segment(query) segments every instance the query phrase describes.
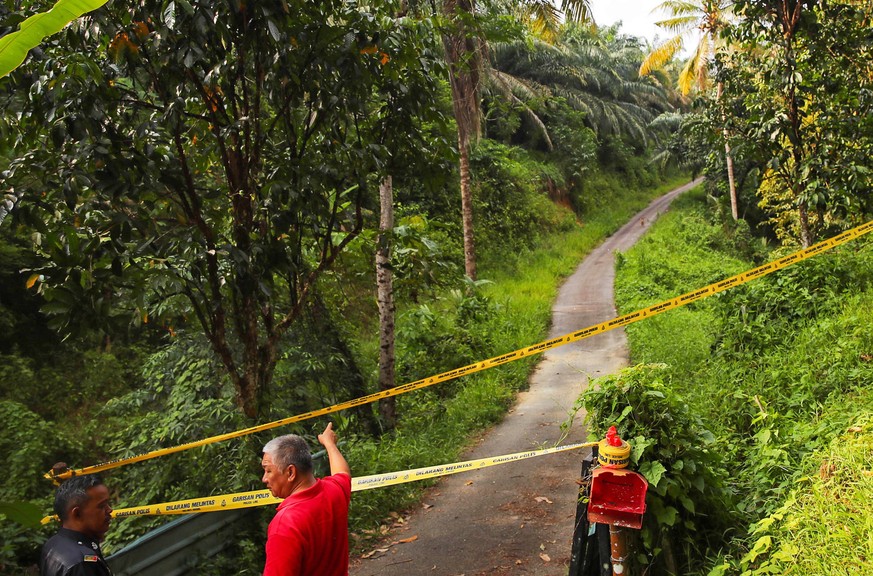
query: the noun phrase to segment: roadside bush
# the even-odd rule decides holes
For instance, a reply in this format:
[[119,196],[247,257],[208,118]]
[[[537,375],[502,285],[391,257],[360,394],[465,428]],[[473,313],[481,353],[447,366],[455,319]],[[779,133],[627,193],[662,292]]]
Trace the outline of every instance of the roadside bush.
[[[486,281],[474,283],[467,281],[467,290],[457,289],[450,292],[447,299],[434,305],[421,305],[404,312],[397,323],[397,381],[408,382],[463,366],[490,356],[493,352],[493,334],[488,328],[489,322],[500,312],[500,307],[478,290]],[[450,381],[439,386],[435,394],[441,398],[453,396],[457,381]]]
[[[841,429],[823,452],[809,455],[801,464],[794,487],[777,509],[752,527],[747,552],[738,562],[723,562],[710,572],[710,576],[741,572],[742,576],[830,574],[837,567],[851,567],[847,573],[873,574],[873,541],[869,538],[873,530],[873,475],[868,471],[873,458],[873,394],[867,389],[852,396],[849,403],[841,403],[840,409],[848,408],[854,413],[850,425]],[[852,406],[865,406],[863,411],[852,410]]]
[[[733,497],[711,513],[734,519],[722,536],[689,535],[697,543],[688,552],[711,559],[683,573],[721,575],[806,574],[843,575],[854,554],[842,537],[852,540],[865,526],[856,521],[869,515],[869,496],[864,485],[838,479],[861,478],[870,461],[865,447],[871,404],[869,385],[873,378],[873,253],[871,240],[863,238],[712,298],[627,327],[632,358],[655,362],[669,361],[662,379],[670,398],[684,397],[691,411],[715,436],[711,448],[730,466],[723,493]],[[617,294],[623,312],[662,298],[661,286],[707,279],[722,265],[725,277],[753,265],[742,258],[760,259],[755,241],[738,236],[736,240],[719,241],[713,231],[739,229],[697,216],[705,199],[691,195],[674,204],[674,212],[656,223],[648,238],[620,259]],[[648,273],[662,266],[671,270],[654,282]],[[699,222],[682,233],[675,221]],[[843,443],[856,448],[853,458],[840,451]],[[695,244],[695,258],[682,257]],[[845,488],[845,499],[835,497]]]
[[[144,387],[109,402],[99,414],[101,423],[108,432],[104,432],[104,445],[112,458],[124,458],[240,429],[246,424],[232,400],[232,394],[204,340],[179,333],[177,339],[148,358],[142,367]],[[114,507],[120,508],[250,489],[258,480],[257,450],[252,437],[214,444],[122,467],[104,474],[108,487],[125,487],[114,493]],[[142,534],[166,522],[162,517],[128,517],[116,523],[107,535],[107,549],[113,552]]]
[[632,445],[631,467],[646,477],[649,485],[646,501],[647,508],[641,533],[643,549],[636,559],[647,575],[691,573],[707,545],[718,542],[731,523],[729,514],[731,497],[726,480],[729,474],[726,463],[715,446],[715,438],[676,391],[664,366],[650,364],[637,366],[594,380],[576,403],[576,409],[585,408],[590,435],[601,439],[609,426],[616,426],[620,436]]
[[859,239],[849,246],[841,247],[791,266],[771,275],[725,293],[726,302],[722,308],[724,331],[719,346],[727,353],[733,351],[753,354],[764,348],[779,344],[782,332],[792,332],[809,321],[822,315],[832,314],[841,303],[843,295],[868,289],[873,285],[873,243],[868,239]]
[[475,148],[471,161],[475,192],[474,197],[474,216],[476,220],[476,242],[481,251],[492,253],[511,252],[515,250],[532,247],[538,238],[547,233],[567,229],[575,223],[575,217],[570,211],[553,204],[543,191],[543,183],[547,177],[556,182],[559,187],[565,186],[563,176],[556,170],[533,160],[527,152],[519,148],[510,147],[485,139]]
[[563,100],[557,100],[554,107],[549,109],[550,129],[555,147],[558,165],[566,176],[568,189],[572,191],[586,175],[599,169],[596,162],[597,146],[597,137],[595,132],[584,123],[586,115],[582,112],[573,109]]

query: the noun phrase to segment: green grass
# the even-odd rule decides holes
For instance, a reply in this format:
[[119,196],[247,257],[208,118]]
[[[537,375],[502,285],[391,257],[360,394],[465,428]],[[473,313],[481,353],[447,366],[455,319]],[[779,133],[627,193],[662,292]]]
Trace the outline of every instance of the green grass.
[[[834,439],[824,452],[807,458],[803,465],[804,476],[797,481],[796,486],[779,509],[755,525],[750,551],[742,558],[743,574],[750,576],[769,574],[798,575],[857,575],[873,573],[873,440],[873,419],[869,413],[857,416],[855,423]],[[866,390],[848,400],[853,404],[873,405],[872,391]]]
[[[689,542],[687,565],[701,567],[693,574],[759,576],[774,574],[838,576],[873,573],[873,497],[873,390],[873,324],[873,241],[863,239],[724,293],[627,327],[633,361],[668,363],[666,381],[717,438],[714,448],[720,455],[734,500],[724,512],[734,519],[717,542]],[[618,309],[627,312],[727,277],[772,257],[755,251],[755,241],[740,227],[715,221],[708,213],[701,191],[685,195],[652,229],[649,235],[621,259],[616,278]]]
[[[641,193],[624,193],[613,197],[613,201],[588,217],[572,230],[541,239],[536,249],[484,261],[481,265],[480,277],[494,281],[484,289],[485,293],[496,300],[509,302],[514,308],[548,313],[545,322],[550,318],[550,308],[562,280],[572,273],[584,257],[605,239],[627,222],[632,215],[646,207],[651,200],[687,182],[687,178],[682,176],[674,178],[658,187]],[[546,333],[543,327],[537,337],[541,337]],[[523,345],[535,343],[530,341]]]
[[[534,247],[509,256],[487,258],[480,261],[480,278],[490,280],[480,290],[495,306],[496,313],[488,316],[478,330],[489,334],[491,349],[475,360],[481,360],[524,347],[543,340],[546,336],[551,318],[551,306],[562,280],[574,271],[585,255],[656,197],[686,182],[688,178],[678,177],[654,189],[643,191],[627,191],[614,197],[607,210],[589,216],[571,230],[540,238]],[[398,413],[401,417],[397,430],[377,441],[361,440],[351,443],[348,456],[357,476],[407,469],[456,461],[478,432],[500,420],[512,402],[517,391],[526,387],[529,374],[539,359],[529,358],[472,375],[459,380],[398,397]],[[393,512],[413,506],[429,483],[419,482],[384,489],[358,492],[352,500],[351,526],[360,547]],[[452,298],[443,298],[430,304],[438,311],[452,306]],[[455,394],[444,393],[440,388],[446,386],[454,388]],[[363,349],[372,349],[372,342]]]
[[[694,290],[731,276],[754,266],[751,261],[713,250],[713,245],[720,242],[723,231],[720,226],[708,222],[701,207],[706,197],[702,184],[676,200],[672,210],[661,216],[650,232],[625,254],[617,257],[615,294],[617,308],[621,314],[626,314]],[[641,322],[626,327],[631,343],[631,363],[666,363],[689,374],[709,358],[711,347],[717,339],[716,296],[681,308],[671,310]]]

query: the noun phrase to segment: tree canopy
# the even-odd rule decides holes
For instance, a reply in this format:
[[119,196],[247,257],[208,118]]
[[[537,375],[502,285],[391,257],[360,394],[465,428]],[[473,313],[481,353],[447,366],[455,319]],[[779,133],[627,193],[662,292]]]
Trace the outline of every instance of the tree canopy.
[[23,196],[16,217],[40,230],[35,243],[49,264],[33,273],[60,330],[73,330],[80,319],[161,322],[186,314],[198,320],[236,388],[239,403],[250,417],[257,417],[259,397],[274,368],[278,342],[293,323],[317,277],[361,230],[374,179],[397,148],[385,137],[386,127],[412,141],[422,132],[410,118],[426,118],[433,108],[428,97],[438,64],[429,35],[418,26],[342,2],[189,2],[112,4],[70,27],[16,73],[6,99],[3,131],[14,140],[15,154],[5,178]]

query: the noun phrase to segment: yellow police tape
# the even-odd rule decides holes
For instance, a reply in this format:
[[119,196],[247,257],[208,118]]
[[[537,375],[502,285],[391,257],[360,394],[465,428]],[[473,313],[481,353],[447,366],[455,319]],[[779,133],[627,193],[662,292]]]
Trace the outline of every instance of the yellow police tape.
[[[466,472],[551,454],[595,446],[598,442],[588,442],[466,461],[456,463],[360,477],[352,479],[352,492],[378,488]],[[197,512],[212,512],[267,505],[280,503],[283,499],[272,496],[269,490],[252,491],[211,496],[115,510],[111,513],[114,518],[137,516],[144,516],[186,514]],[[56,516],[47,516],[42,519],[43,524],[58,520]]]
[[743,284],[819,254],[873,231],[873,220],[827,240],[724,280],[679,296],[593,326],[521,349],[433,376],[338,404],[252,427],[130,457],[60,473],[48,472],[45,477],[51,479],[62,479],[81,474],[95,473],[209,444],[231,439],[314,418],[420,389],[527,357],[644,319]]

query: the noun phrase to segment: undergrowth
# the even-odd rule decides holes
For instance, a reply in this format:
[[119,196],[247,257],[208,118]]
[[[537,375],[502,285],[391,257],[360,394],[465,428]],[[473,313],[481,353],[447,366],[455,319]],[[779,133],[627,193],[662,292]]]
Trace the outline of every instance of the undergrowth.
[[[644,192],[628,190],[615,196],[609,213],[593,214],[584,222],[539,238],[534,245],[511,254],[491,254],[480,260],[480,282],[471,295],[448,291],[437,295],[427,305],[409,306],[398,311],[398,347],[404,351],[398,358],[404,379],[397,384],[425,377],[531,345],[544,339],[549,326],[551,305],[562,279],[569,275],[589,251],[654,198],[687,180],[680,177]],[[360,437],[350,443],[349,456],[355,475],[368,475],[456,461],[477,432],[501,420],[517,391],[526,387],[529,374],[536,362],[535,356],[398,397],[399,422],[396,431],[377,440]],[[351,532],[365,541],[368,534],[378,534],[377,528],[389,518],[390,513],[407,508],[419,499],[429,482],[418,482],[385,489],[357,492],[352,500]],[[458,321],[460,312],[472,307],[477,310],[472,322]],[[364,342],[360,349],[372,349],[374,344]]]
[[[693,574],[758,576],[769,574],[855,575],[873,572],[869,517],[873,517],[871,436],[873,347],[873,241],[863,238],[727,292],[627,327],[633,361],[665,365],[641,378],[638,369],[599,381],[589,398],[614,398],[609,405],[593,403],[588,415],[596,429],[617,421],[645,446],[637,462],[652,484],[650,527],[656,536],[643,541],[641,561],[648,563],[648,574]],[[677,201],[673,210],[655,225],[647,238],[618,259],[616,297],[622,314],[702,286],[788,253],[787,249],[768,250],[743,227],[711,218],[699,191]],[[688,456],[678,468],[661,447],[685,444],[695,440],[686,427],[675,427],[671,443],[665,440],[663,420],[689,418],[712,437],[691,468],[708,467],[718,497],[705,499],[699,489],[668,490],[689,480]],[[662,513],[665,488],[674,508],[691,517],[694,526],[681,525]],[[638,389],[636,404],[609,391]],[[657,407],[662,419],[653,422],[641,416]],[[696,525],[705,518],[711,530],[698,530]]]

